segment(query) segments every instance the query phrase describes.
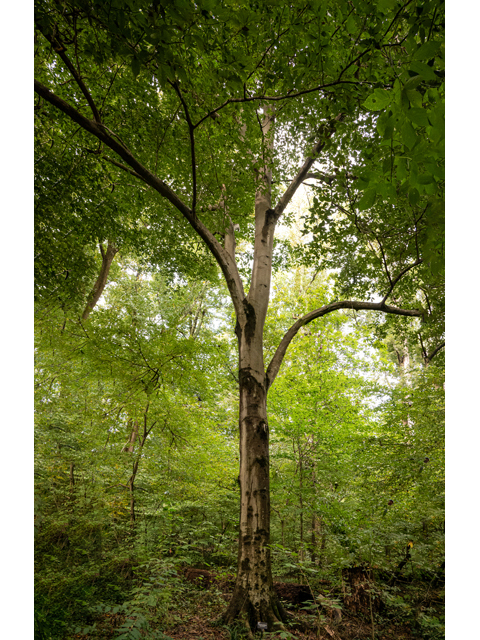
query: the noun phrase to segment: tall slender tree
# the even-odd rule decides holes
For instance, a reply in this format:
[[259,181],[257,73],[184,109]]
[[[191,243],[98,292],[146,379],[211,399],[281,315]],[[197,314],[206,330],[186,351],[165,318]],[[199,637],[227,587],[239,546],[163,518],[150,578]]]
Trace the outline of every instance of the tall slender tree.
[[[252,629],[261,620],[273,628],[285,615],[273,589],[269,547],[270,525],[268,394],[288,348],[302,326],[339,309],[369,310],[409,318],[428,318],[418,287],[429,288],[439,272],[442,189],[443,3],[418,0],[293,1],[279,6],[265,0],[199,0],[107,2],[38,0],[36,11],[36,113],[43,139],[78,158],[92,158],[123,185],[122,197],[135,206],[134,190],[148,188],[148,199],[137,212],[152,245],[162,242],[161,234],[173,224],[170,251],[204,259],[206,249],[220,267],[234,306],[239,355],[240,507],[238,566],[235,590],[223,619],[228,623],[239,615],[246,615]],[[311,232],[305,253],[310,263],[339,269],[338,291],[353,297],[335,300],[302,316],[286,331],[268,366],[264,360],[264,327],[269,305],[272,267],[279,257],[274,234],[280,222],[288,223],[287,207],[304,181],[311,179],[315,194],[304,232]],[[237,239],[242,239],[243,253],[235,249]],[[86,210],[95,203],[83,202]]]

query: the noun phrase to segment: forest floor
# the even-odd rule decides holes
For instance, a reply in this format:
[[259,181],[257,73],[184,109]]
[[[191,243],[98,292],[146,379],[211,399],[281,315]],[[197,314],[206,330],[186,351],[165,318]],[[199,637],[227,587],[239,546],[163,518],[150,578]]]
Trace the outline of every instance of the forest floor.
[[[172,611],[172,618],[178,620],[173,626],[165,630],[165,639],[186,640],[229,640],[233,637],[229,629],[214,626],[212,614],[220,615],[225,608],[214,611],[210,608],[206,610],[199,610],[196,615],[186,614],[182,610]],[[297,640],[361,640],[372,639],[372,626],[360,617],[350,616],[345,616],[340,624],[336,623],[325,624],[319,631],[300,632],[287,624],[286,627]],[[97,627],[97,636],[104,640],[116,638],[118,634],[118,628],[125,620],[125,616],[120,614],[103,614],[99,620]],[[377,629],[375,635],[376,640],[410,640],[416,636],[412,636],[410,626],[402,624],[393,624],[381,629]],[[296,611],[286,609],[296,621],[300,620],[306,616]],[[88,635],[74,634],[73,638],[84,640],[88,640],[92,637]],[[256,637],[260,638],[260,633]]]
[[[301,640],[365,640],[373,638],[377,640],[409,640],[414,638],[437,637],[435,632],[431,637],[413,631],[408,620],[390,615],[377,616],[372,630],[371,612],[364,597],[362,611],[362,593],[358,591],[356,601],[339,598],[334,602],[341,603],[341,614],[336,609],[325,606],[320,609],[308,605],[307,601],[311,593],[306,585],[277,581],[274,586],[289,616],[289,622],[284,626],[291,635],[264,636],[294,638]],[[225,610],[230,597],[234,576],[220,577],[210,571],[188,568],[183,571],[185,581],[191,585],[190,598],[186,593],[181,606],[169,608],[168,615],[161,626],[164,640],[239,640],[244,637],[237,630],[223,626],[216,626],[215,622]],[[100,638],[104,640],[113,640],[118,637],[119,627],[128,621],[124,614],[103,613],[98,616],[95,636],[76,634],[68,638],[87,640]],[[324,591],[327,595],[331,591],[326,584],[320,586],[319,592]],[[431,590],[430,598],[436,598],[435,590]],[[319,622],[317,615],[321,610],[321,618]],[[305,631],[309,626],[315,630]],[[260,632],[254,636],[260,638]]]

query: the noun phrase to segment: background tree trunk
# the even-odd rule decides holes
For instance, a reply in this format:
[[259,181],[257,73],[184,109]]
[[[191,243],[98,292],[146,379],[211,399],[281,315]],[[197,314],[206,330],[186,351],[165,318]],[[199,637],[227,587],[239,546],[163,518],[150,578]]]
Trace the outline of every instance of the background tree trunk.
[[132,430],[130,436],[129,442],[123,447],[122,452],[126,452],[133,453],[134,449],[134,445],[137,437],[139,429],[139,425],[138,421],[135,420],[133,424]]

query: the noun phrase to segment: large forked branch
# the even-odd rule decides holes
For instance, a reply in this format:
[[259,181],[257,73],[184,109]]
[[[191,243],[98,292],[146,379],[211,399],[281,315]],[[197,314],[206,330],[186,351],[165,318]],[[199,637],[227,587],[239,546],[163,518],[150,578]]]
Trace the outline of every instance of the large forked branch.
[[243,315],[244,311],[242,301],[245,297],[243,286],[235,261],[222,246],[210,231],[168,185],[151,172],[138,161],[127,148],[114,137],[103,124],[90,120],[81,114],[73,107],[35,79],[34,89],[41,97],[64,113],[80,126],[105,144],[121,157],[124,162],[145,182],[171,203],[184,217],[209,248],[223,272],[237,315]]
[[422,316],[423,311],[412,309],[402,309],[387,305],[382,302],[375,303],[371,302],[355,301],[338,301],[322,307],[308,313],[294,323],[286,333],[280,343],[266,371],[266,386],[268,390],[277,375],[286,352],[292,340],[298,332],[300,328],[316,319],[334,311],[342,309],[367,310],[373,310],[398,315],[414,317],[418,317]]
[[283,212],[308,174],[312,166],[318,157],[326,142],[333,134],[335,130],[335,123],[343,119],[343,114],[339,114],[330,124],[324,127],[323,134],[312,150],[310,155],[305,159],[304,163],[276,205],[274,211],[277,218],[280,217]]

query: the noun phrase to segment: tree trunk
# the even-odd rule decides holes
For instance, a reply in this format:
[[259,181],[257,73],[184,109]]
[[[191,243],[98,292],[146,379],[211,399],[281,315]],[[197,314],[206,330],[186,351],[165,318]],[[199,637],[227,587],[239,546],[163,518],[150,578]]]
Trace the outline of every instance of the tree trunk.
[[[223,619],[228,625],[238,616],[246,616],[251,629],[255,631],[257,622],[266,622],[270,631],[281,624],[285,614],[273,587],[270,556],[269,431],[267,417],[267,389],[263,350],[263,331],[269,300],[274,231],[277,217],[271,209],[271,170],[267,166],[267,159],[265,155],[263,169],[258,175],[258,186],[255,201],[255,232],[254,259],[250,289],[248,295],[242,302],[242,313],[237,315],[236,332],[239,348],[239,380],[240,488],[241,496],[237,577],[233,595]],[[273,149],[273,136],[270,130],[273,120],[273,110],[267,107],[264,111],[262,134],[264,138],[264,155]]]
[[[304,522],[303,487],[303,473],[302,454],[300,446],[300,442],[298,445],[299,459],[299,500],[300,512],[299,516],[300,524],[300,541],[299,558],[302,563],[304,560]],[[301,582],[303,585],[303,575],[301,578]]]
[[[229,624],[240,614],[246,614],[251,630],[256,629],[256,622],[267,622],[269,631],[286,617],[274,590],[269,550],[270,536],[269,448],[269,433],[266,406],[266,391],[264,378],[262,345],[256,340],[249,341],[241,336],[240,341],[240,363],[250,360],[252,365],[240,367],[240,472],[239,477],[241,494],[240,523],[237,579],[233,595],[223,621]],[[255,314],[251,324],[255,324]],[[243,333],[248,336],[248,329]]]
[[74,488],[75,483],[74,470],[75,466],[73,462],[71,462],[70,465],[70,472],[69,476],[70,480],[70,490],[72,491]]
[[128,484],[130,496],[130,521],[131,525],[134,525],[136,519],[135,506],[135,501],[134,484],[139,464],[139,457],[133,464],[132,474],[129,479]]
[[[139,466],[140,460],[142,456],[144,446],[147,438],[153,427],[155,422],[147,429],[147,418],[150,402],[148,401],[143,414],[143,433],[140,441],[138,453],[132,468],[132,473],[128,481],[128,487],[130,495],[130,522],[133,528],[136,519],[135,504],[135,487],[134,485]],[[134,449],[134,444],[139,432],[139,423],[135,419],[131,434],[129,446],[125,445],[122,450],[122,452],[128,451],[128,452],[133,453]]]
[[137,420],[135,420],[131,431],[129,442],[123,447],[122,452],[126,452],[133,453],[134,449],[134,445],[139,431],[139,424]]
[[317,558],[316,554],[317,544],[317,535],[318,525],[317,518],[314,513],[312,517],[311,534],[311,560],[312,564],[316,564]]
[[320,543],[319,548],[317,545],[318,553],[318,566],[323,567],[326,544],[326,531],[322,516],[318,516],[316,519],[316,526],[317,542],[318,540],[318,534],[320,538]]

